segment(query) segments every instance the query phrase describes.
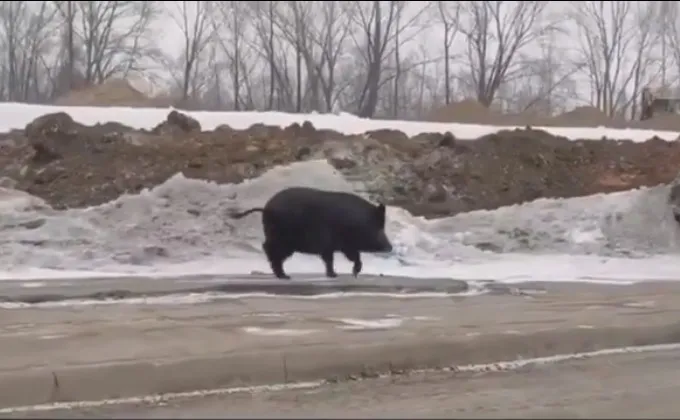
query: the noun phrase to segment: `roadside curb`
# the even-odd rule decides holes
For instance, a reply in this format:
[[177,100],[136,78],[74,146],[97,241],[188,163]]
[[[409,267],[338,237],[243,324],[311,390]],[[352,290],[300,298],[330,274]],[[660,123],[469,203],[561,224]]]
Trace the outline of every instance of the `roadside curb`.
[[306,346],[292,346],[282,350],[255,351],[212,355],[200,358],[49,368],[11,372],[0,372],[0,407],[11,407],[70,401],[97,400],[208,389],[332,379],[342,380],[354,376],[373,376],[379,373],[470,364],[480,364],[599,350],[609,348],[675,343],[680,341],[680,323],[639,327],[600,328],[541,331],[527,334],[492,334],[469,337],[407,337],[387,342],[375,342],[343,347],[340,343]]

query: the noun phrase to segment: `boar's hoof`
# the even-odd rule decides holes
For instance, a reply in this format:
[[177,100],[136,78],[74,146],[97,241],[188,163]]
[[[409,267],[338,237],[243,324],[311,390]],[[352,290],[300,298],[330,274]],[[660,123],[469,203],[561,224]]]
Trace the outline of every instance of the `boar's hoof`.
[[353,268],[352,273],[355,278],[359,276],[357,275],[361,272],[362,268],[362,263],[360,262],[355,262],[353,266]]

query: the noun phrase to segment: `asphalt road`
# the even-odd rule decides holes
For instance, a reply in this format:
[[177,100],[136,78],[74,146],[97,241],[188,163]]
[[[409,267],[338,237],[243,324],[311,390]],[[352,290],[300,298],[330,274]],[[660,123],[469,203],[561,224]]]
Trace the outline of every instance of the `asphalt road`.
[[597,357],[505,372],[476,374],[422,373],[405,376],[324,385],[314,389],[251,393],[245,392],[215,397],[201,397],[165,401],[161,404],[126,404],[94,408],[15,413],[4,417],[24,418],[156,418],[481,418],[677,418],[680,408],[680,380],[680,350]]
[[[238,296],[214,300],[161,304],[143,300],[80,304],[65,300],[49,306],[0,307],[0,413],[12,414],[12,407],[59,402],[109,399],[217,388],[336,378],[341,383],[316,390],[199,399],[194,401],[172,400],[168,406],[148,407],[118,405],[96,416],[202,417],[214,412],[235,417],[272,415],[309,416],[411,416],[415,409],[418,416],[448,416],[455,409],[463,415],[488,416],[494,413],[536,416],[581,413],[606,416],[619,397],[624,404],[629,389],[631,401],[639,401],[627,414],[680,412],[672,410],[673,396],[665,402],[653,399],[678,394],[671,381],[678,367],[674,354],[624,356],[623,362],[605,358],[519,373],[477,376],[464,380],[438,375],[397,379],[396,384],[343,383],[346,377],[377,372],[510,360],[628,346],[680,342],[680,285],[676,283],[651,283],[628,287],[563,284],[523,285],[514,293],[507,292],[477,296],[348,296],[329,298]],[[83,416],[85,411],[76,407],[63,411],[65,417]],[[44,411],[27,410],[12,416],[45,415]],[[610,393],[609,381],[621,391]],[[654,393],[644,391],[650,387],[664,388]],[[542,286],[543,293],[525,293]],[[593,403],[583,403],[592,393]],[[651,397],[652,403],[639,402]]]

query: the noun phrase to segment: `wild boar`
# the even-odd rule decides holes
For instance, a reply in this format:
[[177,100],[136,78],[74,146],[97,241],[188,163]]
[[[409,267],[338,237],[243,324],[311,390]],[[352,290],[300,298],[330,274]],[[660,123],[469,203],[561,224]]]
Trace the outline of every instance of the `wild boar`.
[[392,252],[392,246],[385,233],[385,208],[384,204],[374,205],[355,194],[327,191],[305,187],[292,187],[281,190],[269,199],[264,207],[250,209],[242,212],[229,214],[232,218],[239,219],[253,212],[261,212],[265,239],[262,246],[275,276],[280,279],[290,279],[283,269],[283,262],[296,252],[320,256],[324,263],[327,277],[333,278],[337,276],[334,267],[334,253],[338,251],[344,254],[353,264],[352,274],[356,277],[362,270],[361,252]]

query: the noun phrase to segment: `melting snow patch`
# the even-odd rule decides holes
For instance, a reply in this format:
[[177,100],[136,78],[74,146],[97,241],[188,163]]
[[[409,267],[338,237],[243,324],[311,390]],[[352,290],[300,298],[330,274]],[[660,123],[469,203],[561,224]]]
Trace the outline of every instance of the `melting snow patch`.
[[264,328],[252,326],[242,328],[244,332],[255,335],[274,336],[299,336],[312,334],[318,332],[318,330],[310,329],[295,329],[273,328]]
[[379,330],[397,328],[403,324],[403,318],[399,318],[389,317],[391,318],[386,318],[370,320],[362,319],[346,318],[332,319],[333,321],[345,324],[337,327],[337,328],[345,330]]
[[418,321],[434,321],[441,320],[441,318],[440,317],[422,316],[415,316],[411,319]]
[[626,307],[637,308],[652,308],[656,306],[656,302],[653,300],[647,300],[649,301],[645,301],[633,302],[625,303],[622,305]]
[[[249,316],[261,317],[270,318],[277,318],[284,317],[287,315],[286,314],[278,312],[261,312],[263,313],[259,313],[249,314]],[[247,314],[244,316],[248,316]]]
[[23,282],[22,284],[21,282],[21,287],[26,288],[37,288],[44,287],[47,285],[43,282]]
[[47,340],[49,340],[61,338],[66,336],[63,334],[47,334],[49,335],[44,335],[39,337],[40,339]]

